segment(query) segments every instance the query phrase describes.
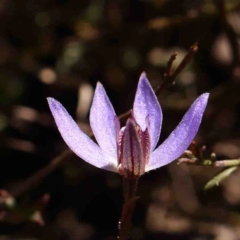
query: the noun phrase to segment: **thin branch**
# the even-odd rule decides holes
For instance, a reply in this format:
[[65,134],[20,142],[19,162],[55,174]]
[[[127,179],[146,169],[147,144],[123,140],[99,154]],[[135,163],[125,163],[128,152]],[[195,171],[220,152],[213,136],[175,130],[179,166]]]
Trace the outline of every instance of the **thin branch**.
[[177,68],[174,72],[171,77],[173,82],[177,76],[192,60],[195,54],[198,51],[199,47],[198,49],[198,44],[197,42],[193,44],[190,48],[187,54],[181,62]]
[[73,153],[70,149],[67,149],[64,151],[59,155],[53,159],[51,161],[48,165],[36,172],[35,174],[28,178],[22,183],[17,186],[13,189],[9,191],[13,197],[17,197],[26,191],[30,189],[35,185],[38,183],[50,173],[54,171],[59,165],[63,163],[64,160],[66,160],[66,157]]
[[172,67],[173,63],[176,59],[177,55],[177,52],[175,52],[171,57],[168,62],[167,65],[164,76],[164,78],[169,78],[172,74]]
[[180,164],[184,163],[188,165],[208,166],[215,167],[226,167],[239,166],[240,164],[240,159],[228,159],[216,161],[214,161],[210,159],[204,159],[200,161],[197,159],[181,158],[179,159],[178,160],[178,164]]
[[217,157],[215,153],[211,153],[210,157],[206,158],[204,158],[204,154],[203,154],[206,148],[205,146],[201,147],[198,146],[194,140],[189,147],[189,150],[186,150],[182,156],[177,160],[178,162],[178,164],[184,163],[190,165],[210,166],[213,167],[228,167],[239,166],[240,164],[240,158],[236,159],[231,159],[217,160]]
[[177,56],[177,55],[176,51],[171,57],[168,62],[167,65],[164,75],[163,81],[161,85],[157,88],[155,92],[156,92],[156,95],[159,95],[162,90],[166,87],[169,82],[170,78],[172,75],[172,67],[173,63]]
[[174,72],[172,72],[172,66],[173,62],[176,58],[177,57],[177,53],[176,52],[173,54],[168,62],[165,73],[164,74],[164,78],[162,83],[156,90],[156,95],[159,95],[162,90],[168,85],[173,84],[175,79],[190,62],[193,58],[193,57],[198,50],[198,43],[194,43],[190,48],[187,54],[183,59]]
[[[231,62],[232,68],[233,70],[239,65],[240,57],[239,49],[238,44],[238,36],[232,27],[229,23],[227,18],[227,14],[225,4],[225,0],[215,0],[215,3],[218,9],[220,15],[220,19],[225,29],[224,29],[229,40],[232,52],[232,64]],[[233,72],[235,71],[231,71]]]
[[217,186],[225,179],[229,176],[236,170],[239,168],[240,164],[240,158],[236,159],[231,159],[217,160],[217,157],[215,153],[211,153],[210,158],[204,158],[204,154],[203,153],[206,147],[205,146],[201,148],[195,143],[197,142],[192,142],[189,148],[191,150],[186,150],[182,157],[178,159],[178,164],[194,165],[201,166],[207,166],[221,168],[225,168],[219,173],[206,183],[204,189],[207,190],[215,186]]

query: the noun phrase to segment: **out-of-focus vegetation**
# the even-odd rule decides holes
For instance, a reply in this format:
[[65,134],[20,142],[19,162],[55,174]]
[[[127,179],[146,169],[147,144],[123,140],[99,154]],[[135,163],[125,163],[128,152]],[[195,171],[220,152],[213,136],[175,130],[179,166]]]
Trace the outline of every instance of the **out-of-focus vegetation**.
[[[173,0],[90,0],[28,0],[24,1],[0,0],[0,157],[1,161],[0,170],[1,189],[0,194],[0,239],[67,239],[71,240],[82,239],[116,239],[118,222],[122,206],[121,178],[116,174],[92,167],[68,151],[56,128],[46,102],[46,97],[50,96],[59,100],[78,121],[82,129],[89,134],[88,116],[96,81],[102,82],[118,114],[122,114],[132,106],[136,86],[141,72],[145,70],[151,83],[155,88],[162,83],[164,70],[171,55],[176,51],[178,55],[172,68],[176,68],[193,43],[198,42],[199,50],[187,67],[179,74],[173,86],[167,86],[158,97],[165,115],[160,142],[174,129],[188,107],[200,93],[210,92],[210,100],[199,132],[196,139],[199,145],[207,145],[204,153],[208,157],[212,151],[217,154],[218,160],[240,158],[240,5],[238,0],[225,1]],[[240,238],[240,169],[236,169],[217,187],[204,191],[205,184],[222,170],[211,166],[178,164],[174,163],[145,175],[140,180],[138,190],[139,198],[133,220],[131,239],[148,239],[235,240]]]

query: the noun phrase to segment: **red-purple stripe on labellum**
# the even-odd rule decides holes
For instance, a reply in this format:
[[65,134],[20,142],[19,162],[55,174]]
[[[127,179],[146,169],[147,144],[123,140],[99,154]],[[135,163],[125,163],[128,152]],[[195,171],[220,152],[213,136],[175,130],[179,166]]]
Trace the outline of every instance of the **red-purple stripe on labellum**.
[[95,92],[92,105],[90,111],[90,124],[98,145],[94,142],[83,132],[61,104],[56,100],[52,98],[48,98],[49,106],[61,135],[66,143],[74,153],[87,162],[99,168],[123,174],[126,177],[138,177],[148,171],[155,169],[170,163],[179,157],[188,147],[194,138],[199,128],[209,95],[208,93],[203,94],[195,100],[177,127],[163,143],[156,148],[157,143],[159,139],[162,121],[162,110],[155,94],[147,78],[144,72],[140,77],[134,102],[132,116],[127,120],[126,127],[120,128],[120,124],[113,107],[101,83],[98,83]]
[[[148,122],[145,130],[146,131],[142,131],[141,127],[137,123],[135,119],[132,110],[129,119],[127,120],[126,127],[123,127],[119,133],[118,142],[117,141],[118,147],[119,173],[124,175],[126,177],[138,177],[144,173],[146,164],[149,158],[150,150],[150,137],[148,127]],[[146,120],[148,121],[148,116]]]
[[140,141],[139,132],[138,134],[137,124],[130,117],[127,121],[127,123],[122,136],[122,139],[120,147],[121,149],[121,153],[119,157],[119,161],[121,170],[125,177],[130,178],[134,177],[138,177],[144,173],[145,171],[145,165],[142,146]]

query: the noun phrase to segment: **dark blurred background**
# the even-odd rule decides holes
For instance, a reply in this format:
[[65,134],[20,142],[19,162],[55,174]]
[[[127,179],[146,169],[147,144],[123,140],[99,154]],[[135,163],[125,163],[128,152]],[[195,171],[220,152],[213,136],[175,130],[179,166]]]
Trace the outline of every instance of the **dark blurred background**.
[[[240,40],[240,4],[238,0],[225,1],[177,0],[28,0],[22,1],[0,0],[0,160],[0,187],[8,192],[0,191],[2,207],[0,213],[0,239],[35,239],[68,240],[116,239],[118,221],[120,217],[123,200],[121,186],[121,177],[116,174],[95,168],[72,154],[68,154],[55,168],[48,167],[52,160],[67,149],[56,127],[47,105],[46,97],[50,96],[59,100],[75,118],[86,133],[90,132],[88,117],[95,86],[97,81],[102,82],[118,114],[125,112],[132,106],[137,83],[141,72],[145,71],[153,87],[157,87],[162,82],[164,70],[171,55],[177,50],[178,56],[173,68],[178,65],[193,43],[198,42],[199,50],[191,62],[178,76],[175,85],[168,87],[161,92],[159,99],[164,115],[162,132],[160,142],[164,140],[181,119],[184,113],[197,96],[204,92],[211,92],[211,97],[201,127],[196,139],[200,145],[206,145],[206,155],[214,151],[220,159],[231,159],[240,157]],[[139,198],[134,215],[131,239],[240,240],[240,170],[236,171],[219,186],[204,193],[203,187],[220,169],[208,167],[178,165],[174,162],[168,166],[148,173],[141,177],[138,189]],[[44,173],[38,171],[43,169]]]

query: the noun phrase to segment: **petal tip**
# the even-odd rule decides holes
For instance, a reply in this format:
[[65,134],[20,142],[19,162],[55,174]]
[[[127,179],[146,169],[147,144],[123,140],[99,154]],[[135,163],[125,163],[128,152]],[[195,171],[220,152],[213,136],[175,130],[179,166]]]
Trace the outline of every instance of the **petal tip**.
[[51,102],[55,100],[55,99],[51,97],[48,97],[46,98],[48,102]]
[[142,72],[142,74],[140,76],[138,85],[140,88],[140,86],[145,88],[146,85],[151,86],[149,82],[147,77],[146,72]]
[[103,87],[102,83],[99,81],[97,81],[96,87]]
[[105,90],[101,82],[98,81],[96,85],[95,94],[96,96],[96,93],[100,93],[105,92]]
[[206,101],[209,97],[210,93],[206,92],[207,93],[203,93],[200,97],[206,99]]
[[204,93],[198,97],[196,101],[198,103],[205,105],[207,104],[209,97],[210,94],[208,93]]
[[146,73],[147,72],[143,71],[140,76],[140,79],[145,78],[146,78]]
[[47,97],[48,105],[49,103],[50,109],[52,107],[57,108],[57,105],[60,103],[58,101],[51,97]]
[[139,81],[139,85],[145,84],[149,83],[148,82],[147,76],[145,72],[141,72],[143,73],[140,75]]
[[47,99],[49,106],[50,109],[54,117],[55,117],[55,114],[57,114],[62,111],[66,111],[66,110],[62,104],[60,102],[53,98],[49,97]]

